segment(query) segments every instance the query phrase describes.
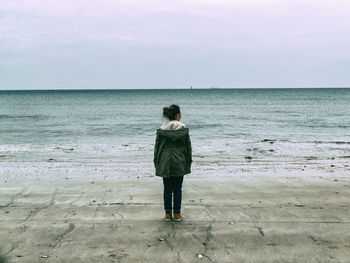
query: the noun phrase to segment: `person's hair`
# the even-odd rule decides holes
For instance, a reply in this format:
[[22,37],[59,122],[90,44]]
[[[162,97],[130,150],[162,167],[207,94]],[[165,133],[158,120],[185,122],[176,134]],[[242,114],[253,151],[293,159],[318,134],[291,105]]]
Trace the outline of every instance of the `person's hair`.
[[172,104],[174,105],[167,106],[169,107],[164,107],[163,110],[163,117],[169,119],[171,122],[171,120],[175,120],[176,119],[176,115],[180,113],[180,107],[176,105]]

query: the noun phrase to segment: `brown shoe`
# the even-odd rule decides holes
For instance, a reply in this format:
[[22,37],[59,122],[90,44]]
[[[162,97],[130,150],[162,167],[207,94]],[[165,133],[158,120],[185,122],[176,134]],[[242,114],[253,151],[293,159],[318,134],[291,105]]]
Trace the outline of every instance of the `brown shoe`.
[[183,219],[180,213],[174,213],[174,220],[177,222],[181,221]]
[[165,221],[168,221],[166,222],[171,221],[172,217],[171,218],[171,213],[166,213],[165,216]]

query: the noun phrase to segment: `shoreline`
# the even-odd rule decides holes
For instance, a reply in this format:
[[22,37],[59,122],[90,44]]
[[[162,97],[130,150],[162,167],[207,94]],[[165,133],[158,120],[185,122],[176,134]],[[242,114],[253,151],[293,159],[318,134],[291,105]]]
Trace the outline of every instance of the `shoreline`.
[[[0,173],[1,175],[0,182],[5,183],[13,181],[26,181],[30,182],[49,181],[56,183],[73,180],[82,181],[97,180],[112,181],[136,178],[150,178],[155,177],[155,172],[153,162],[136,161],[130,162],[122,161],[116,162],[103,162],[89,161],[85,162],[73,161],[68,162],[64,161],[59,162],[55,161],[48,162],[38,161],[34,162],[30,161],[14,162],[0,162]],[[294,162],[278,164],[276,163],[239,163],[219,162],[219,163],[195,161],[192,165],[191,171],[193,172],[185,177],[209,180],[216,180],[222,177],[226,178],[243,176],[248,177],[254,176],[271,177],[286,177],[290,176],[303,177],[335,177],[333,176],[347,177],[350,172],[350,166],[349,164],[330,161],[321,166],[319,163],[302,163]]]

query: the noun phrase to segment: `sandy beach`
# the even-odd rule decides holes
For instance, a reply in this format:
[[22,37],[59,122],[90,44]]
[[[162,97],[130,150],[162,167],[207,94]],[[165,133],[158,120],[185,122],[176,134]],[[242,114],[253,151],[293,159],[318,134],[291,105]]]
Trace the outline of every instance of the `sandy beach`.
[[[311,1],[252,0],[230,1],[201,0],[191,1],[69,0],[51,1],[29,0],[0,0],[0,263],[317,263],[350,263],[350,30],[350,1]],[[175,195],[173,210],[176,220],[165,222],[164,198],[169,213],[171,192]],[[156,176],[185,176],[185,178],[163,180]],[[181,216],[177,214],[182,199]]]
[[[33,163],[18,164],[4,163],[1,170],[3,174],[0,191],[0,250],[8,262],[349,262],[350,254],[350,181],[346,173],[314,172],[304,174],[295,170],[284,174],[273,172],[262,174],[252,171],[237,173],[230,176],[223,176],[223,167],[210,170],[204,166],[195,165],[192,175],[185,177],[183,189],[183,222],[163,222],[162,183],[160,178],[152,176],[152,169],[135,177],[131,169],[128,176],[112,176],[124,171],[110,172],[102,166],[98,169],[85,164],[85,168],[66,170],[69,164],[50,163],[50,168]],[[17,172],[9,173],[10,166],[17,165]],[[28,166],[37,167],[29,170]]]

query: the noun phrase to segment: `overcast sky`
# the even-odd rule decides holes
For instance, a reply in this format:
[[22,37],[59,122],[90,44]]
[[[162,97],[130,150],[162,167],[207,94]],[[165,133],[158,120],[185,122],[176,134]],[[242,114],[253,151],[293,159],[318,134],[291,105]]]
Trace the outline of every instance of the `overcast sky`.
[[350,87],[350,0],[233,0],[229,1],[217,0],[170,1],[162,0],[123,0],[0,0],[0,89],[79,89],[190,88],[202,88],[219,87],[223,88],[298,87]]

